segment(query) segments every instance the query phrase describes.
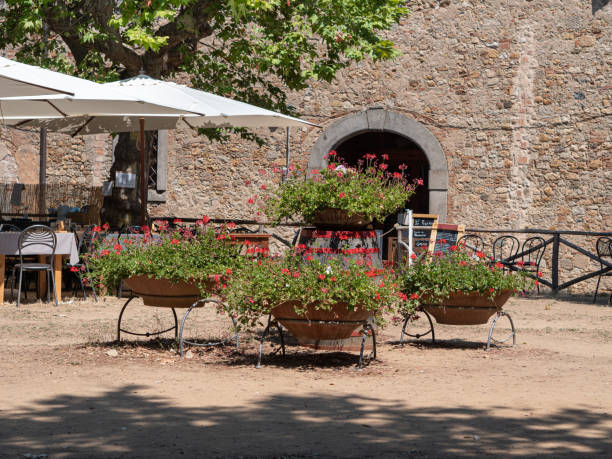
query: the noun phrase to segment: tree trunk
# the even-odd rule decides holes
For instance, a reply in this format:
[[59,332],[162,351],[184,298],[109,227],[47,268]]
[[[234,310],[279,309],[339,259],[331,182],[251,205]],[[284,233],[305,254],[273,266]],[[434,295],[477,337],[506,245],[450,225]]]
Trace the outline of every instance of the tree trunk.
[[[115,181],[111,197],[106,195],[101,213],[101,221],[117,227],[125,226],[140,225],[140,215],[141,211],[140,200],[141,179],[140,175],[140,151],[139,132],[119,133],[113,143],[114,153],[114,160],[111,167],[109,180]],[[128,172],[136,175],[136,183],[134,188],[118,188],[115,178],[115,172]],[[152,133],[146,132],[146,149],[150,150],[151,143],[150,138]],[[147,158],[151,155],[152,151],[146,151]],[[148,171],[148,163],[144,170]]]

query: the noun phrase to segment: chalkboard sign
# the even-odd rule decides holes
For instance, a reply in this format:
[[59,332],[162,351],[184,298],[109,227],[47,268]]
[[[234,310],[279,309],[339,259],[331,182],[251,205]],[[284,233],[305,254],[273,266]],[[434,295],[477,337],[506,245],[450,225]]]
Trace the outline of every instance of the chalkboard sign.
[[[413,231],[413,249],[415,253],[425,252],[428,248],[429,242],[431,235],[431,229],[417,228],[420,227],[428,227],[432,228],[438,221],[438,215],[432,214],[413,214],[413,225],[415,228]],[[406,241],[408,235],[406,233]]]
[[435,223],[432,228],[429,244],[429,252],[432,253],[441,252],[445,253],[449,251],[450,247],[457,244],[458,239],[464,234],[465,229],[465,225],[459,225]]
[[[412,214],[413,227],[429,227],[425,228],[413,229],[413,251],[417,254],[427,251],[429,243],[431,231],[431,227],[438,222],[438,215],[434,214]],[[397,248],[397,237],[389,237],[388,241],[387,258],[390,262],[394,262],[397,256],[399,256],[398,260],[403,260],[407,255],[407,251],[404,246]],[[409,237],[409,229],[397,230],[401,232],[401,238],[404,243],[408,245]]]

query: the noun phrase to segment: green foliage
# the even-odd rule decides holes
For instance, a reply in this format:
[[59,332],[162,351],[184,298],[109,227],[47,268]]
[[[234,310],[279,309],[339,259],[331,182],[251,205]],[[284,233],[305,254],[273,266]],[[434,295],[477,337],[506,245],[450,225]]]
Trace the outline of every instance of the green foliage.
[[119,242],[115,237],[98,239],[94,253],[87,261],[90,272],[82,274],[93,280],[95,287],[115,289],[121,279],[141,275],[153,278],[161,278],[173,280],[196,281],[204,285],[210,275],[224,275],[238,267],[243,260],[239,255],[240,247],[228,243],[229,235],[225,232],[219,232],[200,224],[200,229],[193,231],[188,229],[163,231],[154,235],[146,233],[141,237],[122,236]]
[[[6,7],[0,10],[0,48],[15,48],[19,60],[38,64],[99,81],[108,81],[137,75],[141,68],[152,77],[171,77],[180,71],[189,73],[194,87],[288,113],[292,112],[286,102],[286,91],[305,88],[313,80],[331,81],[339,70],[363,59],[389,59],[399,52],[383,33],[397,23],[407,11],[400,0],[124,0],[67,0],[60,2],[53,0],[6,0]],[[46,45],[43,39],[45,26],[48,30]]]
[[408,297],[409,301],[404,304],[407,313],[412,313],[424,297],[430,302],[438,302],[447,298],[454,292],[473,293],[478,293],[493,297],[505,290],[511,290],[515,292],[526,287],[530,281],[522,272],[505,271],[502,264],[489,262],[485,254],[481,252],[471,255],[463,247],[451,246],[449,253],[437,252],[430,256],[425,256],[417,260],[400,274],[402,290]]
[[[386,216],[403,207],[414,193],[415,185],[407,182],[402,173],[389,174],[386,170],[387,163],[377,161],[374,155],[366,155],[366,160],[355,169],[336,162],[330,162],[328,168],[321,171],[310,170],[311,177],[307,178],[300,169],[293,171],[288,180],[273,191],[266,201],[265,212],[271,220],[277,223],[282,219],[302,215],[305,221],[311,223],[317,211],[327,208],[344,209],[350,216],[361,215],[370,220],[383,221]],[[329,155],[330,161],[334,161],[336,154],[333,150]]]
[[[248,327],[256,326],[260,318],[268,314],[276,306],[288,300],[296,300],[305,305],[316,303],[316,309],[330,310],[332,305],[339,302],[345,302],[352,308],[360,307],[372,312],[378,323],[382,324],[384,313],[393,311],[399,300],[396,281],[392,272],[387,270],[377,270],[366,265],[358,265],[355,261],[343,262],[336,259],[330,259],[324,263],[311,257],[303,258],[295,251],[281,258],[270,258],[255,260],[245,263],[233,275],[224,294],[230,310],[241,324]],[[296,305],[296,312],[300,314],[305,310]]]

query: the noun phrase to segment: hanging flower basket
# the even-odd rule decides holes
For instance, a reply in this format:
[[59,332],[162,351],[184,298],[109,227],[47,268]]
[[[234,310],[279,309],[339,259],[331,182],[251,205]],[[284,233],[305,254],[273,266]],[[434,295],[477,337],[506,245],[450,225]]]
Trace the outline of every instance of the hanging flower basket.
[[423,309],[434,317],[438,323],[442,324],[457,325],[467,325],[486,324],[491,316],[502,309],[502,307],[513,294],[513,290],[503,290],[498,295],[491,297],[487,294],[455,292],[451,293],[449,297],[433,304],[428,302],[428,298],[426,296],[422,302]]
[[[123,280],[124,282],[134,295],[142,298],[144,304],[148,306],[178,308],[187,308],[197,301],[202,298],[200,289],[196,282],[175,281],[167,279],[150,278],[146,276],[134,276]],[[209,279],[206,283],[206,291],[212,291],[215,285],[214,279]]]
[[336,340],[350,338],[353,331],[360,327],[372,315],[371,311],[359,308],[351,309],[347,303],[341,302],[332,305],[330,310],[316,309],[316,303],[306,305],[304,314],[298,314],[295,309],[297,305],[298,309],[304,308],[299,301],[286,301],[272,309],[272,315],[301,343],[305,341]]
[[335,208],[325,208],[317,211],[312,218],[312,223],[315,227],[322,228],[335,228],[350,229],[354,228],[361,229],[368,227],[372,222],[366,218],[366,216],[362,214],[350,215],[347,210]]

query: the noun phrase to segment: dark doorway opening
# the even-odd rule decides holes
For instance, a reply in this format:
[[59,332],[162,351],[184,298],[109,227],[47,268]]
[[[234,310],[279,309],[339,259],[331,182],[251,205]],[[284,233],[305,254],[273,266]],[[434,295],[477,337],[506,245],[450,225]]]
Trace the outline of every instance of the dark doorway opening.
[[[379,159],[382,154],[387,154],[389,159],[385,162],[389,164],[389,172],[401,172],[399,167],[403,164],[407,166],[404,172],[411,179],[423,179],[423,185],[417,187],[415,194],[406,202],[405,208],[411,209],[415,213],[429,213],[428,171],[430,167],[427,157],[421,148],[409,138],[394,133],[370,131],[353,136],[336,146],[335,149],[340,157],[350,166],[357,166],[358,162],[366,154],[376,154]],[[397,220],[397,213],[388,217],[383,224],[378,227],[386,232],[391,229]],[[384,246],[384,253],[386,254],[387,239],[385,237]],[[392,231],[389,236],[395,236]]]
[[376,154],[379,158],[383,153],[388,155],[389,172],[401,172],[399,166],[403,164],[407,166],[405,172],[410,179],[422,179],[424,184],[418,187],[415,194],[407,201],[406,208],[410,208],[416,213],[429,213],[428,172],[430,167],[426,156],[419,146],[410,139],[397,134],[384,132],[366,132],[355,136],[343,142],[335,148],[339,156],[352,166],[356,166],[358,161],[366,154]]

